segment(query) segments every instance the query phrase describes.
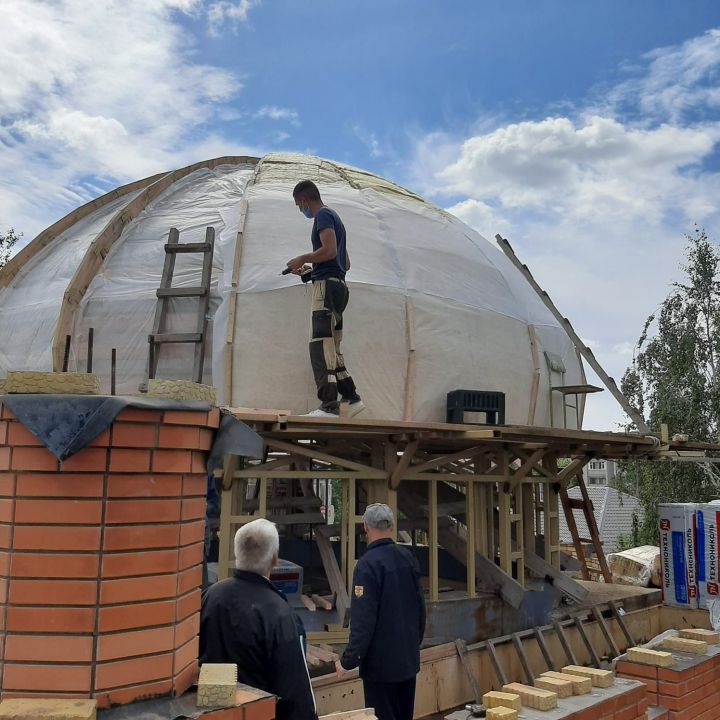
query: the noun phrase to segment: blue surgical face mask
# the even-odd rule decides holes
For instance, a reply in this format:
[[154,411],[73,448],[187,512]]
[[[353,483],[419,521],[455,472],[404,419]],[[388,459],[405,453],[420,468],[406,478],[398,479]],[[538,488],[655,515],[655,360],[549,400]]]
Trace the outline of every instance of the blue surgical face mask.
[[310,209],[308,208],[300,208],[301,213],[307,218],[309,219],[313,219],[313,215]]

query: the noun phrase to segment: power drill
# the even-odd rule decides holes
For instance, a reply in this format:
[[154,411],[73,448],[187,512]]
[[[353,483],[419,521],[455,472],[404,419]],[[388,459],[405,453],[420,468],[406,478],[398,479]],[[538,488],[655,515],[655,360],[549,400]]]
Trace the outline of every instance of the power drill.
[[[306,283],[310,281],[312,272],[311,268],[300,275],[300,278],[303,283]],[[281,275],[286,275],[292,273],[292,270],[288,267],[281,272]]]

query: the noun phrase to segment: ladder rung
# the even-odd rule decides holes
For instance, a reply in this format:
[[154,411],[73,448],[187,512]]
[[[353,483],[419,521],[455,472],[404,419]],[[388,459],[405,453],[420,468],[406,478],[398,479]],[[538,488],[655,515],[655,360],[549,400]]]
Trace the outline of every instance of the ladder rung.
[[164,334],[149,335],[149,342],[160,343],[198,343],[202,341],[202,333],[162,333]]
[[569,508],[581,510],[585,508],[585,504],[583,499],[575,498],[569,498]]
[[578,541],[582,543],[589,544],[594,544],[594,542],[592,539],[586,538],[578,537]]
[[205,296],[207,292],[206,288],[197,286],[199,287],[190,287],[184,288],[180,287],[172,288],[161,288],[156,291],[157,298],[174,297],[192,297]]
[[165,251],[173,253],[201,253],[208,252],[212,249],[210,243],[186,243],[182,244],[178,243],[165,244]]

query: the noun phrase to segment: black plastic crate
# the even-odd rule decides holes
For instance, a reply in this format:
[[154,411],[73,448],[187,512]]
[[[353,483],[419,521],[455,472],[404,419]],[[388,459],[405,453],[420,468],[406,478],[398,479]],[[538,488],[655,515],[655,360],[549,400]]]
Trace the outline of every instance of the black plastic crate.
[[460,424],[464,422],[464,412],[485,413],[487,422],[478,424],[505,425],[505,396],[504,392],[490,391],[468,390],[458,389],[447,393],[447,407],[446,422]]

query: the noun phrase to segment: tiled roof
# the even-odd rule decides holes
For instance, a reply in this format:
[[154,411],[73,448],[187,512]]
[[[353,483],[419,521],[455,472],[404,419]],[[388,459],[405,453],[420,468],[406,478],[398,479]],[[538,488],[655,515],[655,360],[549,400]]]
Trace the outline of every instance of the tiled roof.
[[[632,531],[632,517],[634,512],[642,522],[644,514],[639,499],[633,496],[619,492],[613,488],[605,486],[589,486],[587,490],[593,505],[595,518],[597,523],[600,536],[606,553],[613,552],[617,549],[617,543],[619,535],[629,535]],[[559,527],[560,531],[560,543],[565,544],[571,544],[572,540],[564,514],[561,507]],[[584,515],[581,510],[575,510],[574,515],[580,537],[588,538],[589,534]],[[572,498],[582,498],[579,487],[574,487],[568,490],[568,495]]]

